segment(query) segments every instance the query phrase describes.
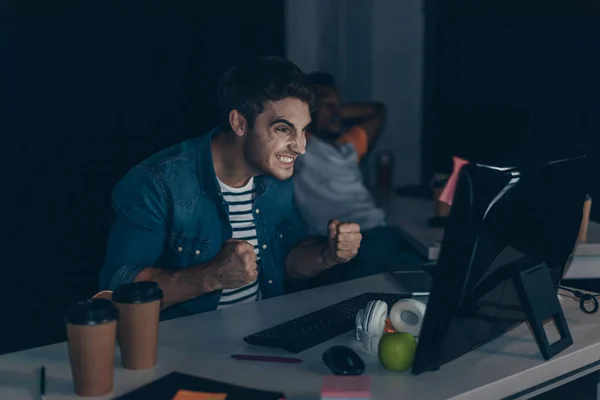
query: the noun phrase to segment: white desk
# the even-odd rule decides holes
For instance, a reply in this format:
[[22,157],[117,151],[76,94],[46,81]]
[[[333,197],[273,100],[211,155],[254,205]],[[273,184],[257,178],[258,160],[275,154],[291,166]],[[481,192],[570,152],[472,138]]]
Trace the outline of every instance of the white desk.
[[[444,229],[432,227],[428,226],[428,219],[434,215],[434,204],[433,200],[397,196],[390,199],[385,207],[389,224],[397,226],[400,228],[405,238],[419,253],[431,261],[436,260],[438,257],[442,239],[443,239]],[[600,255],[600,224],[590,220],[588,230],[588,238],[587,243],[579,244],[574,255],[583,257],[592,255],[596,256]]]
[[[115,390],[107,399],[122,394],[175,370],[200,376],[263,389],[284,391],[290,400],[318,400],[322,377],[330,373],[321,361],[321,353],[333,344],[344,344],[353,347],[363,358],[372,381],[372,399],[377,400],[417,399],[422,400],[446,399],[465,400],[481,399],[490,400],[521,394],[513,398],[527,398],[600,369],[600,314],[589,316],[579,311],[576,303],[569,300],[564,303],[565,311],[575,343],[554,359],[544,362],[526,326],[521,326],[490,343],[444,366],[440,370],[415,376],[410,373],[396,373],[385,370],[379,363],[376,356],[363,350],[351,332],[296,355],[306,361],[301,364],[277,364],[233,360],[229,356],[234,353],[250,353],[278,355],[289,354],[279,350],[250,346],[241,340],[244,336],[367,291],[399,292],[397,284],[386,274],[371,277],[276,298],[160,323],[159,364],[154,369],[143,371],[127,371],[122,368],[117,356],[115,374]],[[39,369],[41,365],[47,366],[47,400],[74,399],[66,343],[60,343],[31,350],[0,356],[0,399],[22,400],[38,399]],[[535,387],[536,391],[522,394]],[[578,373],[567,375],[579,369]]]

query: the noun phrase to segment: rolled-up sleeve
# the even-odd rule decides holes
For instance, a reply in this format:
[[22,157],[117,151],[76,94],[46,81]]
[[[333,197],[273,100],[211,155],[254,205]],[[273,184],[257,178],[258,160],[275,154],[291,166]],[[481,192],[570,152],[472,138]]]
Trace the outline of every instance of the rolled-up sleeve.
[[100,290],[113,290],[121,284],[133,281],[140,271],[148,267],[154,266],[162,253],[164,247],[166,231],[166,193],[160,182],[158,172],[152,168],[141,166],[136,166],[116,185],[112,195],[112,205],[115,215],[115,221],[112,227],[108,241],[105,259],[100,274],[99,280]]

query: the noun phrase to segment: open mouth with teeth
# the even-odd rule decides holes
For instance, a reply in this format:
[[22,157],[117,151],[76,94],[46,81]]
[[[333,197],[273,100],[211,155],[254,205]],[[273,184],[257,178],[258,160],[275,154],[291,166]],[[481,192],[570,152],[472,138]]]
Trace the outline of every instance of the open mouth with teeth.
[[279,161],[284,164],[291,164],[294,162],[295,158],[296,157],[285,156],[277,155],[276,157],[278,161]]

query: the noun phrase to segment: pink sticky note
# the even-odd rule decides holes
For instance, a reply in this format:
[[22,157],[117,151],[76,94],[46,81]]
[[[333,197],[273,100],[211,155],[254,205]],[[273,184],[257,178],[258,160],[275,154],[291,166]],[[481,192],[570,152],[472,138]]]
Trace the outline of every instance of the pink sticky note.
[[179,390],[173,398],[172,400],[226,400],[227,394],[219,393],[212,393],[200,392],[184,390]]
[[453,159],[453,171],[444,189],[439,198],[440,201],[445,203],[451,206],[452,204],[455,191],[458,181],[459,173],[463,166],[469,163],[468,161],[456,156]]
[[370,398],[370,380],[369,376],[327,376],[323,378],[321,393],[321,397],[338,399],[363,398]]

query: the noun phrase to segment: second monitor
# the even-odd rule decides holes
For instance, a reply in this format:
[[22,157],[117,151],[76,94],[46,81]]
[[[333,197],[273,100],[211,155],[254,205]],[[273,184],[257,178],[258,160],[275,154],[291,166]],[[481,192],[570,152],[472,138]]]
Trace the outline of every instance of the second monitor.
[[[567,156],[516,168],[472,164],[464,167],[461,173],[434,278],[412,370],[417,374],[434,369],[492,340],[525,321],[529,322],[541,352],[546,360],[573,343],[557,297],[558,286],[566,264],[574,248],[581,220],[583,203],[588,189],[587,168],[588,159],[583,148]],[[554,318],[561,335],[559,342],[550,345],[542,326],[544,319]]]

